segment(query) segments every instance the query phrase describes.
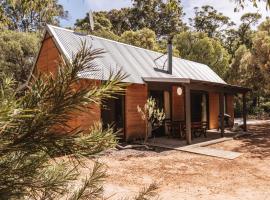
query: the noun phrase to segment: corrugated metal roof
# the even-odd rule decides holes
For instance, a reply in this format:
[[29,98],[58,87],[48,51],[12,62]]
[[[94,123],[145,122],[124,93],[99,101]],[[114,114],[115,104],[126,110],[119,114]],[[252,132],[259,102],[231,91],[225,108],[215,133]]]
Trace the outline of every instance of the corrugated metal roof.
[[98,48],[104,49],[106,53],[103,54],[103,57],[95,60],[98,70],[93,73],[83,72],[79,75],[83,78],[98,79],[107,79],[111,71],[119,70],[120,69],[124,72],[129,75],[124,81],[134,83],[144,83],[143,77],[162,78],[176,78],[198,80],[226,84],[215,72],[206,65],[175,57],[173,57],[173,64],[172,75],[155,69],[162,67],[166,61],[166,56],[162,56],[163,54],[149,50],[110,40],[90,35],[85,35],[66,29],[49,25],[48,24],[47,29],[51,35],[52,34],[62,51],[68,59],[71,59],[74,54],[81,48],[82,41],[86,41],[86,45],[95,49]]

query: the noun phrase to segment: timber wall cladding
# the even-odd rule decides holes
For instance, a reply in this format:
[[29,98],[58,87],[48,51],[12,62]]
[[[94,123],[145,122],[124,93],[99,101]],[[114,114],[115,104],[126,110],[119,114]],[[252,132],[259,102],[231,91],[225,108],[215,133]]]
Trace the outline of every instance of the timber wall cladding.
[[142,109],[147,100],[148,94],[147,86],[143,84],[133,84],[129,86],[128,86],[126,91],[125,100],[125,128],[126,140],[129,140],[135,138],[143,138],[145,134],[145,123],[141,118],[140,114],[138,113],[137,108],[138,104]]
[[[72,113],[72,117],[70,121],[69,119],[68,125],[71,127],[69,128],[77,128],[81,130],[89,130],[94,124],[95,123],[100,122],[101,118],[101,110],[100,105],[96,104],[90,104],[86,106],[84,111],[79,111]],[[79,88],[85,88],[94,87],[100,85],[100,81],[96,80],[81,79],[77,85],[75,86],[74,86],[73,90],[77,90]]]
[[[184,91],[183,91],[181,96],[180,97],[177,93],[177,90],[178,86],[173,86],[172,89],[172,117],[174,121],[184,121],[185,119],[185,104]],[[184,90],[183,87],[182,90]]]
[[60,54],[52,38],[47,34],[46,34],[45,38],[42,44],[39,54],[36,64],[35,75],[38,71],[38,73],[48,73],[50,72],[54,74],[55,73],[56,73],[58,63],[60,59]]
[[209,128],[211,129],[215,129],[219,127],[218,119],[219,111],[219,93],[217,93],[209,92]]
[[234,121],[234,96],[232,95],[227,95],[226,99],[227,103],[227,113],[231,116],[231,120]]
[[[50,73],[54,74],[57,72],[57,68],[60,57],[60,54],[52,38],[47,34],[46,33],[45,39],[42,44],[37,61],[35,70],[34,72],[35,74],[40,73]],[[72,129],[77,128],[78,128],[82,130],[86,130],[90,128],[95,122],[100,121],[101,117],[101,110],[99,105],[96,105],[92,104],[87,106],[86,107],[86,112],[82,112],[78,111],[71,114],[71,118],[67,123],[69,127],[57,127],[68,131]],[[94,80],[81,79],[72,89],[75,90],[81,87],[92,87],[97,85],[100,84],[100,81]]]

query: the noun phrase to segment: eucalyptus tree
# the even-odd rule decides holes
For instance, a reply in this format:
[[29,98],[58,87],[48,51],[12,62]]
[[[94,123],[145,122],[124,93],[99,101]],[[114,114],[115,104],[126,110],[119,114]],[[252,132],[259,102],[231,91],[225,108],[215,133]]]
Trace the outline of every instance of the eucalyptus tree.
[[11,74],[16,82],[17,86],[23,84],[28,78],[30,74],[30,69],[31,69],[36,56],[38,51],[39,43],[41,36],[37,33],[28,33],[6,30],[0,31],[0,74]]
[[189,21],[190,21],[190,25],[195,31],[200,32],[206,33],[209,37],[214,38],[212,37],[221,38],[224,36],[224,31],[228,29],[230,27],[234,25],[234,24],[230,19],[230,18],[224,15],[222,14],[224,13],[219,12],[213,7],[209,5],[207,5],[200,7],[202,8],[196,7],[194,8],[195,14],[194,18],[190,18]]
[[225,31],[226,35],[226,36],[223,42],[225,47],[231,55],[233,59],[235,55],[236,50],[242,45],[246,45],[245,46],[250,49],[252,46],[252,38],[255,31],[251,28],[256,25],[261,18],[261,14],[257,13],[246,13],[241,16],[241,24],[237,27],[231,28]]
[[264,21],[258,26],[258,30],[261,31],[267,31],[270,35],[270,18],[268,17],[266,17],[265,21]]
[[[137,31],[146,28],[150,29],[154,31],[158,38],[179,32],[181,30],[185,27],[184,23],[182,21],[183,11],[180,0],[171,0],[167,1],[159,0],[133,0],[133,5],[129,8],[113,9],[107,12],[103,11],[97,12],[94,13],[95,24],[99,27],[100,22],[102,21],[102,29],[106,28],[106,31],[110,31],[119,36],[126,31]],[[86,17],[82,20],[77,20],[75,26],[78,28],[83,29],[89,25],[88,18]]]
[[67,11],[65,11],[62,5],[58,3],[58,0],[44,0],[40,1],[26,0],[2,0],[0,3],[0,17],[5,20],[5,27],[11,30],[28,31],[33,31],[40,30],[46,23],[55,24],[59,24],[59,18],[67,18]]
[[261,14],[257,13],[246,13],[241,16],[241,22],[242,22],[237,31],[239,39],[240,45],[244,44],[245,45],[249,48],[251,48],[252,43],[251,39],[252,37],[252,33],[255,31],[252,31],[252,26],[256,25],[261,18]]
[[208,37],[206,33],[183,32],[176,35],[174,40],[174,44],[179,53],[182,58],[206,64],[210,67],[218,74],[222,77],[226,77],[225,76],[229,67],[229,55],[226,49],[222,45],[220,41],[214,38]]
[[185,26],[182,20],[182,16],[184,15],[180,0],[170,0],[166,1],[158,0],[133,0],[132,18],[133,18],[132,22],[132,27],[136,29],[141,29],[145,27],[151,29],[156,33],[158,37],[162,36],[166,36],[170,34],[174,34],[179,31]]
[[122,34],[120,38],[120,41],[125,43],[140,47],[152,50],[158,50],[158,46],[157,39],[155,32],[147,28],[143,28],[143,29],[136,31],[127,31]]
[[[265,2],[266,8],[267,9],[269,9],[270,5],[270,0],[234,0],[237,5],[238,6],[243,9],[244,9],[244,8],[246,4],[246,2],[249,2],[253,4],[253,6],[257,8],[258,7],[258,3],[263,2]],[[235,11],[239,10],[237,9],[239,8],[235,8]]]
[[85,17],[82,19],[77,19],[74,25],[75,25],[75,30],[78,31],[88,34],[90,33],[90,34],[98,36],[109,39],[116,40],[116,41],[119,40],[119,36],[113,33],[112,28],[113,26],[110,20],[107,15],[108,15],[108,12],[104,11],[101,11],[97,12],[93,12],[94,25],[94,29],[92,32],[90,28],[89,17],[89,13],[87,13]]

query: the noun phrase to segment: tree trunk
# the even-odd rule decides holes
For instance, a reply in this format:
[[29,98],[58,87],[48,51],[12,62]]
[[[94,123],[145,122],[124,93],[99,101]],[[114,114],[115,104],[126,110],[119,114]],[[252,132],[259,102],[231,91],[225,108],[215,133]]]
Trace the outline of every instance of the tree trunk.
[[146,132],[145,136],[144,143],[146,143],[150,134],[148,134],[152,132],[152,126],[150,122],[146,122]]

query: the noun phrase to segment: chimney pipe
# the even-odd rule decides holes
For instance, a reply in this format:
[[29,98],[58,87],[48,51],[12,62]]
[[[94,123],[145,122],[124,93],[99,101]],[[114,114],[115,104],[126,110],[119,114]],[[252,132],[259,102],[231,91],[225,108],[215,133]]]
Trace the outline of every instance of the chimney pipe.
[[172,74],[172,61],[173,57],[172,52],[172,39],[169,39],[168,42],[168,47],[167,45],[168,51],[167,49],[168,53],[168,73],[171,74]]

